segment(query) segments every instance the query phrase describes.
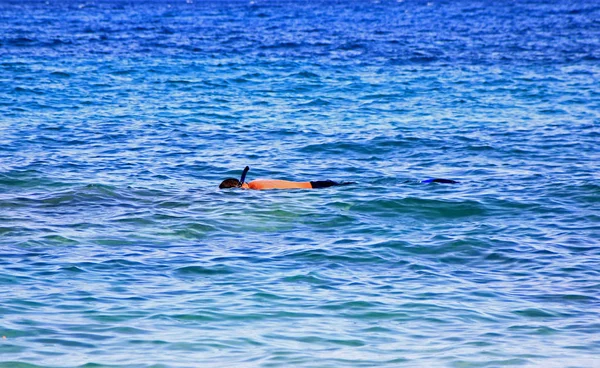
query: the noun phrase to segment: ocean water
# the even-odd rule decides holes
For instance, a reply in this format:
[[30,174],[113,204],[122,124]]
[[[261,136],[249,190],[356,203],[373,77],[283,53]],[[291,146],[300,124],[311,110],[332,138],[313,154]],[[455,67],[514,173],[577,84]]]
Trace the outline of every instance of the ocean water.
[[[600,5],[595,1],[472,1],[468,0],[230,1],[15,1],[0,1],[0,367],[600,367]],[[319,190],[265,191],[218,190],[221,179],[239,176],[245,164],[251,167],[248,178],[357,181],[356,185]],[[436,176],[460,181],[455,185],[420,183]]]

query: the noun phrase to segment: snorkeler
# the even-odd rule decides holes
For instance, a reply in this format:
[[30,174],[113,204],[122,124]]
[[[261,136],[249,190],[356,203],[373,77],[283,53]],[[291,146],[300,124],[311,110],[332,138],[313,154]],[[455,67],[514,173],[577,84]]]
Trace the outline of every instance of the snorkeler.
[[249,166],[246,166],[240,179],[230,178],[224,180],[219,186],[220,189],[231,188],[237,188],[259,190],[282,189],[312,189],[353,184],[353,182],[343,182],[339,183],[331,180],[321,181],[298,182],[282,180],[256,180],[246,183],[245,180],[246,175],[249,170]]
[[[337,182],[330,180],[320,181],[298,182],[282,180],[271,180],[269,179],[255,180],[248,183],[244,182],[250,167],[246,166],[240,179],[230,178],[224,180],[219,186],[220,189],[233,188],[237,188],[259,190],[282,189],[310,189],[325,188],[335,186],[340,186],[354,184],[354,182]],[[457,181],[446,179],[435,178],[421,181],[421,183],[432,183],[457,184]]]

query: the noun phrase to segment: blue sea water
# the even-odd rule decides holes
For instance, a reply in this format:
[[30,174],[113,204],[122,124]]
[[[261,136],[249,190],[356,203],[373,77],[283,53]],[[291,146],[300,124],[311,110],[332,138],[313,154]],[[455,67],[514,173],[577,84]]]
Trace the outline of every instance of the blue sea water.
[[[404,1],[191,1],[3,1],[0,9],[0,367],[600,367],[600,5],[593,0],[547,1],[408,0]],[[217,189],[222,178],[239,176],[245,164],[251,167],[248,178],[357,181],[353,186],[315,190],[254,192]],[[420,182],[436,176],[460,181],[455,185]]]

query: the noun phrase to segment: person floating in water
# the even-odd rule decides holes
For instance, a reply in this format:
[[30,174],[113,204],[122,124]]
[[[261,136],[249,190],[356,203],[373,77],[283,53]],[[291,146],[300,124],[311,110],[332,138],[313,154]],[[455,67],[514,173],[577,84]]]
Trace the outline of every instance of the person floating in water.
[[[245,182],[246,175],[249,170],[249,166],[246,166],[240,179],[230,178],[224,180],[219,186],[220,189],[233,188],[237,188],[259,190],[282,189],[310,189],[325,188],[335,186],[340,186],[354,184],[354,182],[336,182],[331,180],[319,181],[297,182],[293,181],[265,179],[261,180],[255,180],[248,183]],[[453,180],[436,178],[434,179],[423,180],[422,183],[434,183],[455,184],[459,182]]]
[[240,179],[230,178],[224,180],[219,186],[220,189],[233,188],[237,188],[259,190],[282,189],[312,189],[353,184],[353,182],[336,182],[331,180],[319,181],[297,182],[293,181],[265,179],[261,180],[256,180],[246,183],[245,180],[246,175],[249,170],[249,166],[246,166]]

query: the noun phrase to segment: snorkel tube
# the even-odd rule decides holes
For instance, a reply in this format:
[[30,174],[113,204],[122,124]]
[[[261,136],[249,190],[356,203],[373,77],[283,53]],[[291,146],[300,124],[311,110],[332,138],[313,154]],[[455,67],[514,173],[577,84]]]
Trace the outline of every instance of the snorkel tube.
[[250,168],[248,167],[250,166],[246,166],[243,171],[243,172],[239,181],[239,183],[238,187],[242,187],[242,184],[243,186],[247,174]]

